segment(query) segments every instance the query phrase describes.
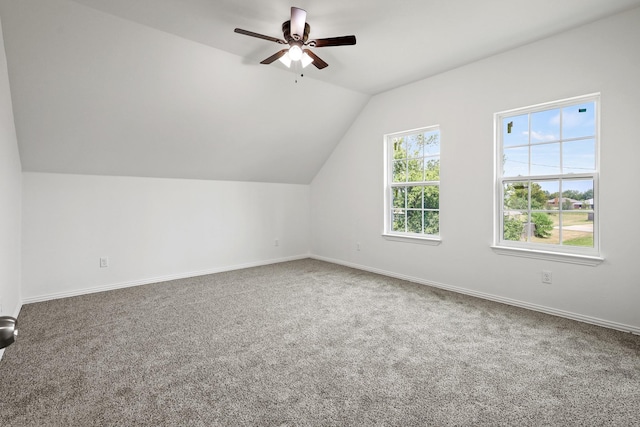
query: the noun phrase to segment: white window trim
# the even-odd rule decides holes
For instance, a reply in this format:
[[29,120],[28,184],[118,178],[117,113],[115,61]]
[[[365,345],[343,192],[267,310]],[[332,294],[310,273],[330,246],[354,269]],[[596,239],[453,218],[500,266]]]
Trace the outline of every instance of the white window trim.
[[[600,92],[586,95],[499,112],[494,114],[494,179],[495,183],[494,192],[494,242],[491,247],[496,254],[530,258],[592,266],[596,266],[604,261],[600,250],[599,203],[600,141],[600,111],[601,107]],[[501,174],[498,169],[502,163],[503,148],[502,143],[502,119],[520,113],[533,113],[594,100],[597,106],[596,110],[595,157],[595,172],[586,175],[594,180],[594,248],[586,248],[506,241],[502,240],[503,218],[503,194],[504,188]],[[556,178],[561,175],[553,175],[551,176],[531,176],[523,177],[523,180],[533,179]],[[565,177],[578,178],[581,176],[573,174]]]
[[603,262],[604,258],[600,256],[590,256],[566,253],[545,251],[532,249],[511,247],[499,246],[490,246],[494,252],[500,255],[514,256],[519,257],[537,259],[590,266],[596,266]]
[[385,240],[392,241],[400,242],[421,244],[430,245],[436,246],[441,244],[442,240],[438,237],[430,235],[424,235],[426,236],[404,234],[383,232],[382,236]]
[[[441,235],[424,235],[420,234],[395,232],[391,231],[391,224],[390,205],[392,202],[392,186],[389,185],[391,177],[393,173],[391,160],[393,156],[391,144],[388,143],[390,138],[408,136],[420,132],[426,132],[430,130],[438,130],[442,136],[440,125],[433,125],[422,127],[400,132],[391,133],[383,135],[384,183],[384,224],[382,236],[385,240],[408,243],[431,245],[435,246],[440,244],[442,240]],[[441,233],[441,224],[439,221],[439,230]],[[440,180],[437,185],[440,187]],[[438,212],[442,212],[441,207]]]

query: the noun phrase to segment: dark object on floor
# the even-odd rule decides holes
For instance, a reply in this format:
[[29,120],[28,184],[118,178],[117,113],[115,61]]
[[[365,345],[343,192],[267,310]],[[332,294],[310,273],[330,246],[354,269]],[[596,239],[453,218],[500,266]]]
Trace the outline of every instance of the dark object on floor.
[[16,337],[18,333],[17,326],[17,321],[15,318],[7,316],[0,316],[0,350],[8,346],[14,342]]

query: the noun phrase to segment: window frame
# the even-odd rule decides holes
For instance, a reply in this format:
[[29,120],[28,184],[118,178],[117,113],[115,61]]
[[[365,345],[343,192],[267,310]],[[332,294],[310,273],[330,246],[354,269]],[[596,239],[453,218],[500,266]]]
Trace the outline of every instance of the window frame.
[[[585,95],[494,113],[494,148],[495,152],[494,165],[494,242],[492,248],[499,254],[510,255],[589,265],[596,265],[603,261],[600,250],[599,203],[600,155],[600,118],[601,102],[599,93]],[[504,192],[506,183],[524,182],[533,183],[547,181],[559,181],[560,198],[562,201],[562,180],[577,180],[582,179],[593,180],[593,247],[584,247],[558,244],[553,244],[504,240]],[[594,142],[594,171],[579,173],[562,172],[562,149],[565,143],[575,140],[586,140],[587,136],[576,138],[563,138],[561,124],[558,142],[560,151],[559,162],[560,172],[543,175],[532,175],[530,168],[527,176],[503,176],[502,166],[505,146],[503,139],[503,120],[527,114],[529,122],[528,148],[531,154],[531,147],[543,146],[544,143],[531,144],[531,114],[563,108],[593,102],[595,107],[594,118],[595,123]],[[533,209],[531,205],[531,190],[529,190],[527,212],[529,214],[535,211],[545,211],[549,209]],[[534,163],[528,154],[528,168]]]
[[[426,244],[431,245],[439,245],[441,241],[441,206],[440,201],[441,175],[437,181],[427,181],[424,176],[422,181],[393,182],[394,170],[394,162],[395,158],[394,153],[393,140],[397,138],[408,137],[414,135],[437,131],[439,136],[439,144],[441,144],[442,131],[439,125],[432,125],[404,131],[385,134],[383,138],[384,154],[384,224],[382,236],[386,239],[392,241]],[[430,234],[395,231],[393,229],[393,214],[394,204],[393,189],[400,187],[409,187],[413,185],[426,187],[431,186],[438,187],[438,234]],[[441,145],[438,154],[439,165],[441,165],[442,156]],[[425,212],[424,197],[420,211]],[[427,156],[421,158],[424,160]]]

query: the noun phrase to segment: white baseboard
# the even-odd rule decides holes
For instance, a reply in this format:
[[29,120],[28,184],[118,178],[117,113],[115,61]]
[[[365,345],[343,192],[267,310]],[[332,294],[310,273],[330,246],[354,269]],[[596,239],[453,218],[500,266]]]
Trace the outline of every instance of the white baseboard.
[[341,265],[386,276],[434,287],[484,299],[506,304],[552,315],[582,322],[621,331],[640,335],[640,327],[620,323],[594,317],[521,301],[450,285],[426,280],[410,276],[357,264],[315,255],[310,255],[310,258]]
[[82,295],[101,292],[118,289],[163,282],[224,272],[272,264],[309,258],[309,254],[260,261],[249,263],[208,269],[191,272],[187,272],[164,276],[155,277],[100,286],[86,288],[70,291],[47,294],[25,298],[24,297],[21,304],[27,304]]

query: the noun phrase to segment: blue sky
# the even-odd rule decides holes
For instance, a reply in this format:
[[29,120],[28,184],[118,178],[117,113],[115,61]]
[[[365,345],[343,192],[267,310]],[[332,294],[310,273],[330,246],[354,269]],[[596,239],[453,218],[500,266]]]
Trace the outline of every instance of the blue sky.
[[[595,102],[587,103],[533,113],[503,118],[502,131],[505,158],[504,169],[504,176],[544,175],[589,172],[595,169],[595,112]],[[564,141],[573,138],[585,138],[574,141]],[[529,129],[529,120],[532,125]],[[561,171],[561,162],[563,167]]]

